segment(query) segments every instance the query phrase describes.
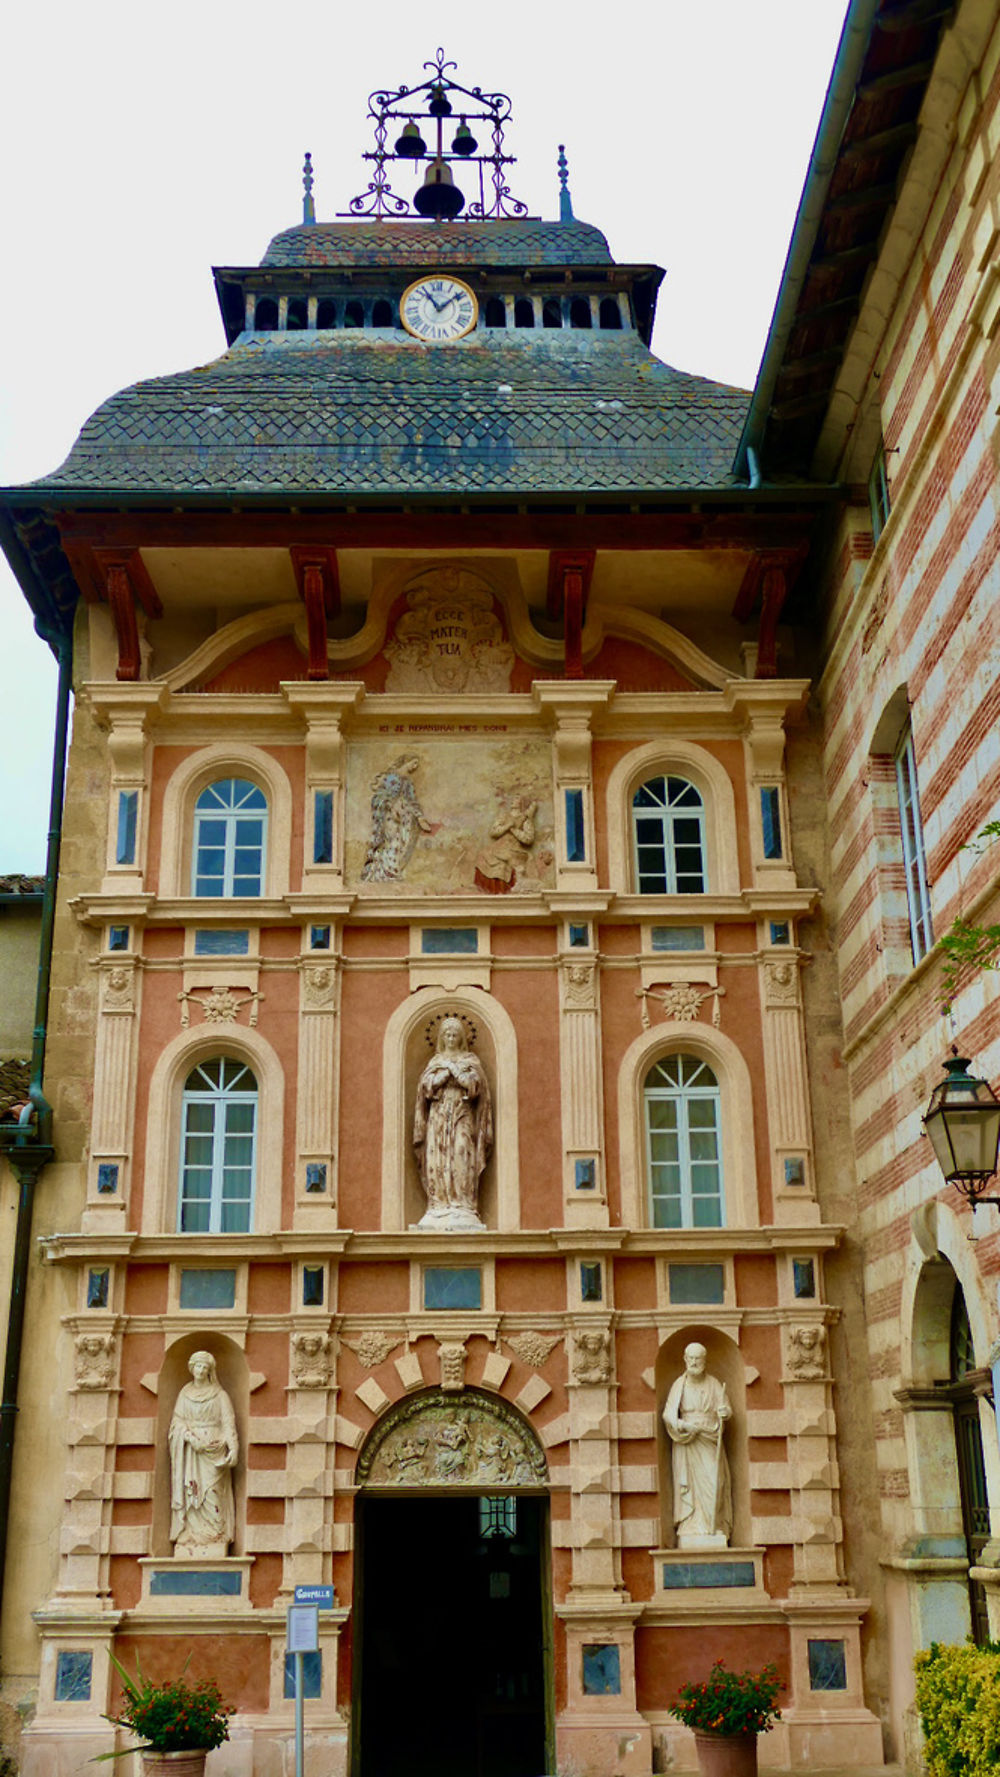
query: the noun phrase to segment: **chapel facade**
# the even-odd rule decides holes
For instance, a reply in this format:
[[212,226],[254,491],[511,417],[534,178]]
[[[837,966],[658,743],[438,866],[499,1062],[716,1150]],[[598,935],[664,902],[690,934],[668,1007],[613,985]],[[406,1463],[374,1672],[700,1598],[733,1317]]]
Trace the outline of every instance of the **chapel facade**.
[[[848,182],[903,124],[858,102],[868,87],[928,116],[904,176],[929,195],[926,221],[900,242],[896,344],[825,456],[801,429],[803,379],[861,353],[878,296],[857,241],[825,241],[858,288],[825,290],[820,237],[795,237],[819,268],[790,329],[776,323],[754,397],[663,366],[649,351],[660,269],[615,263],[601,231],[574,218],[564,178],[558,223],[525,217],[468,141],[472,97],[443,64],[390,121],[368,214],[317,224],[308,183],[303,224],[276,235],[260,264],[215,272],[228,349],[214,364],[116,394],[90,419],[61,470],[2,496],[2,541],[49,630],[72,638],[74,694],[45,1075],[54,1151],[39,1188],[10,1530],[20,1552],[2,1615],[7,1700],[38,1690],[20,1750],[28,1776],[67,1772],[112,1743],[113,1664],[216,1677],[238,1711],[213,1771],[259,1777],[286,1755],[293,1724],[284,1614],[297,1586],[333,1586],[307,1677],[310,1757],[343,1777],[693,1770],[694,1747],[670,1703],[715,1661],[780,1670],[783,1719],[760,1745],[766,1765],[867,1770],[916,1747],[905,1670],[914,1646],[976,1621],[968,1571],[981,1560],[982,1622],[996,1606],[987,1540],[965,1544],[952,1400],[934,1386],[960,1280],[969,1324],[984,1488],[992,1487],[985,1357],[997,1329],[990,1238],[970,1258],[959,1211],[912,1128],[904,1178],[887,1151],[915,1121],[937,1063],[933,961],[906,953],[920,881],[940,934],[953,835],[916,870],[892,786],[912,792],[901,684],[921,639],[902,515],[933,470],[932,446],[917,442],[908,483],[892,457],[922,374],[940,398],[920,302],[974,239],[988,258],[996,5],[963,0],[958,24],[859,29],[852,6],[837,68],[855,103],[838,125]],[[394,221],[383,180],[399,142],[429,213]],[[971,348],[946,346],[955,410],[994,349],[987,315]],[[864,483],[880,399],[886,512],[876,541]],[[993,1037],[987,983],[955,1002],[979,1059]],[[478,214],[458,214],[439,189],[479,179]],[[887,1101],[873,1054],[889,1040],[902,1083]],[[990,816],[983,771],[962,834]],[[884,1191],[865,1168],[872,1140],[886,1145]],[[934,1332],[908,1333],[916,1302],[931,1302]],[[883,264],[885,209],[862,245]],[[817,428],[840,394],[809,388]],[[958,111],[962,146],[934,165]]]

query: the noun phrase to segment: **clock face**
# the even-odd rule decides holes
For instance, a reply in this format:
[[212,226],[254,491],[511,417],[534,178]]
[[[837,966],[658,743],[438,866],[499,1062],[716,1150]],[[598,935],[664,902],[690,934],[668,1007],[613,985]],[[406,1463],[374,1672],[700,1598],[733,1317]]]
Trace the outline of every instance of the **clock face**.
[[459,339],[470,332],[477,324],[478,306],[475,294],[464,282],[446,275],[436,275],[416,281],[404,292],[400,306],[402,324],[413,336],[426,343],[435,343]]

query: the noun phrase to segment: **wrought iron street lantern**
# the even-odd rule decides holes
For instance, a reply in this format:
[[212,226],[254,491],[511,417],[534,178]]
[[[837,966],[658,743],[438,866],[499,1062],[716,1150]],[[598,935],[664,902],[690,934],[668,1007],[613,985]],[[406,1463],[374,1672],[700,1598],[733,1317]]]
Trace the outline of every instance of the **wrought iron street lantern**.
[[[527,206],[512,196],[507,181],[507,169],[515,159],[505,151],[504,130],[511,114],[511,102],[505,94],[461,85],[453,76],[458,64],[446,60],[440,47],[434,60],[423,64],[429,77],[413,86],[375,91],[369,97],[369,116],[374,125],[374,148],[363,156],[372,166],[372,178],[365,192],[351,200],[346,216],[382,219],[420,217],[436,222],[451,220],[460,214],[476,220],[526,217]],[[409,202],[392,190],[390,183],[393,162],[412,165],[426,156],[430,162],[422,184]],[[449,126],[447,141],[443,125],[458,112],[458,127]],[[462,166],[461,185],[456,182],[450,163]],[[483,126],[474,133],[470,121]]]
[[1000,1142],[1000,1103],[987,1082],[969,1075],[970,1060],[954,1053],[944,1064],[946,1076],[934,1089],[923,1122],[945,1179],[961,1191],[974,1210],[978,1203],[1000,1204],[1000,1198],[983,1196],[987,1184],[996,1175]]

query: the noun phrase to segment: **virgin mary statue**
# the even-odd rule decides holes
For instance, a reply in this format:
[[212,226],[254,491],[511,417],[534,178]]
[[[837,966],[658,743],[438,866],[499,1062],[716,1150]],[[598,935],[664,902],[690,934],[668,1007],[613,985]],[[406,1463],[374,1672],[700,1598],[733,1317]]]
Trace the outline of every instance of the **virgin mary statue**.
[[187,1363],[192,1379],[178,1394],[168,1433],[171,1474],[171,1538],[175,1554],[206,1559],[224,1557],[234,1536],[235,1520],[232,1471],[238,1457],[238,1439],[232,1401],[217,1380],[214,1356],[206,1351],[195,1351]]
[[417,1084],[413,1140],[428,1208],[417,1227],[427,1230],[479,1231],[485,1226],[478,1214],[478,1185],[493,1145],[492,1106],[488,1082],[479,1058],[469,1050],[463,1025],[458,1017],[445,1017],[440,1024],[435,1051]]

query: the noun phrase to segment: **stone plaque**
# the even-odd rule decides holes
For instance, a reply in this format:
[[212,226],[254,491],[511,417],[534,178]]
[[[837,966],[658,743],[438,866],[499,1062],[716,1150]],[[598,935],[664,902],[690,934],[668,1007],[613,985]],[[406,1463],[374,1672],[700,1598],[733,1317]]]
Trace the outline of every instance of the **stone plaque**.
[[469,1391],[460,1399],[439,1389],[404,1402],[372,1435],[358,1461],[358,1484],[376,1487],[430,1488],[465,1487],[493,1490],[517,1486],[544,1486],[548,1477],[544,1455],[527,1428],[501,1402]]
[[492,596],[477,577],[466,571],[450,567],[431,570],[407,594],[407,607],[397,620],[393,636],[384,649],[389,665],[385,691],[392,693],[491,693],[509,691],[514,654],[495,611]]

